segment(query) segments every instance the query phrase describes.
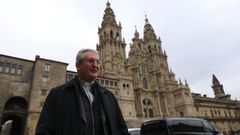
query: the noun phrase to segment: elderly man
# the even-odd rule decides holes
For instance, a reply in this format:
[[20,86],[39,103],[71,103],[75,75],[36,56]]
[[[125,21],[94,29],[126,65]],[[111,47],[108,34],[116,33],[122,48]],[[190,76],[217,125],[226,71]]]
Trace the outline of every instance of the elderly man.
[[95,50],[89,49],[83,49],[78,52],[76,59],[76,67],[78,75],[77,77],[67,83],[52,89],[47,97],[42,111],[36,128],[36,135],[129,135],[126,124],[121,113],[121,111],[114,95],[108,90],[104,88],[97,83],[96,79],[99,73],[100,63],[98,54]]

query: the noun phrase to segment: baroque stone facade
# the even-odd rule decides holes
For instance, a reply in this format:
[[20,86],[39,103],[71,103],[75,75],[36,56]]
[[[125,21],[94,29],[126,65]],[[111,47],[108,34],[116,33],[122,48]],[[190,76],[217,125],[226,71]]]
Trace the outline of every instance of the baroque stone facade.
[[[108,2],[106,7],[101,25],[98,29],[99,43],[96,47],[99,53],[101,61],[102,61],[100,75],[97,79],[99,83],[113,92],[117,99],[128,127],[139,127],[142,121],[170,117],[199,117],[209,120],[219,131],[227,133],[240,130],[240,101],[235,100],[231,100],[230,95],[224,93],[223,87],[214,74],[212,87],[216,97],[211,98],[197,93],[192,93],[186,81],[184,83],[175,79],[175,75],[171,70],[168,64],[166,52],[162,48],[161,37],[157,37],[152,26],[147,18],[145,19],[144,32],[143,38],[140,38],[138,31],[136,30],[133,36],[128,57],[126,57],[126,44],[121,31],[122,30],[121,23],[116,24],[115,15]],[[0,120],[2,124],[8,120],[14,120],[12,131],[14,135],[34,135],[35,131],[35,127],[45,99],[50,90],[54,87],[72,79],[77,73],[67,70],[67,63],[41,58],[37,55],[34,61],[4,55],[0,54]]]

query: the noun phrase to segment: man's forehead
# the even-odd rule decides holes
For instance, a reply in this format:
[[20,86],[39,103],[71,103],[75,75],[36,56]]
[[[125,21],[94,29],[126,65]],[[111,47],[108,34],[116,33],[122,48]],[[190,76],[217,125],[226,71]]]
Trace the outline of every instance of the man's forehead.
[[88,51],[90,52],[86,52],[82,55],[86,58],[98,58],[98,54],[97,54],[94,52]]

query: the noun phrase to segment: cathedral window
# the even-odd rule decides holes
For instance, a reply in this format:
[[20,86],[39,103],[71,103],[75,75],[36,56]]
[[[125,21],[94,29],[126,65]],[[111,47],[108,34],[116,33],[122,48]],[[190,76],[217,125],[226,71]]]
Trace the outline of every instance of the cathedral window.
[[141,44],[139,42],[138,45],[139,49],[141,49]]
[[116,32],[116,37],[118,41],[120,39],[119,34],[120,33]]
[[110,81],[110,86],[113,86],[113,81]]
[[117,82],[114,82],[114,86],[118,86]]
[[143,64],[141,64],[140,67],[140,74],[146,74],[146,66]]
[[106,37],[106,30],[104,33],[104,37]]
[[109,85],[109,81],[107,80],[105,80],[105,84],[108,85]]
[[151,54],[151,46],[148,46],[148,50]]
[[110,38],[113,38],[113,31],[111,29],[110,34]]
[[144,76],[143,81],[143,87],[144,89],[148,89],[148,83],[146,78]]
[[124,83],[123,86],[124,90],[126,86]]

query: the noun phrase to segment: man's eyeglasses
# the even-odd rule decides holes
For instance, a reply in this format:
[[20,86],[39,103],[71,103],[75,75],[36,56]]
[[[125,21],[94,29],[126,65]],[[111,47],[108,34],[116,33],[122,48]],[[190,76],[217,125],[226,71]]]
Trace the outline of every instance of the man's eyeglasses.
[[84,59],[87,63],[91,65],[95,64],[95,61],[98,66],[100,64],[100,60],[98,59],[91,58],[87,59]]

